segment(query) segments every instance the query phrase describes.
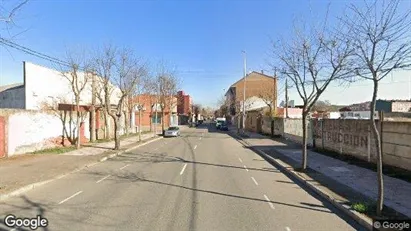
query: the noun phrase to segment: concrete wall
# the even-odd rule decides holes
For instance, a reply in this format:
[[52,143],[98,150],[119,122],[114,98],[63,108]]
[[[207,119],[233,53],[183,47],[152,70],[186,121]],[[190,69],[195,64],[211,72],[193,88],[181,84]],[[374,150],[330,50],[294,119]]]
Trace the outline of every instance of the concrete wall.
[[[24,65],[25,81],[25,103],[26,101],[25,109],[32,110],[36,110],[41,109],[43,103],[51,104],[55,102],[74,104],[74,95],[69,80],[64,76],[69,76],[69,72],[63,75],[63,72],[52,69],[31,63],[25,61]],[[88,78],[85,89],[81,92],[80,99],[81,99],[80,104],[85,105],[91,104],[91,87],[92,83],[91,79],[91,75],[87,75],[80,71],[78,74],[79,81],[84,81]],[[121,94],[119,88],[115,88],[111,96],[111,103],[115,105],[118,101]],[[100,80],[98,77],[96,81]]]
[[384,121],[383,128],[383,133],[382,137],[383,143],[383,159],[384,163],[390,165],[400,167],[406,169],[411,170],[411,122],[388,122]]
[[16,87],[8,89],[2,92],[0,92],[0,108],[7,108],[24,109],[25,105],[25,90],[24,86],[18,86],[20,87]]
[[392,102],[392,112],[411,112],[411,102]]
[[[0,111],[0,115],[6,118],[6,140],[7,156],[11,156],[44,149],[61,145],[61,140],[63,125],[60,117],[53,113],[49,113],[30,110],[20,110],[2,109]],[[71,125],[71,131],[68,121],[66,125],[68,132],[75,132],[76,128],[74,121]],[[85,136],[89,138],[89,131],[88,123],[85,123]]]

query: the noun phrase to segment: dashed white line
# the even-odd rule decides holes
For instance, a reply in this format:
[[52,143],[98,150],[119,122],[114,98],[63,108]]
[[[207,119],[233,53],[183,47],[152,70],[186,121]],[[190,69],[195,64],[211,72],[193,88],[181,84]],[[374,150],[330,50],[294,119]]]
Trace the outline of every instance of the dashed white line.
[[201,140],[203,138],[201,137],[198,139]]
[[257,186],[258,184],[258,182],[254,179],[256,178],[252,177],[251,178],[254,182]]
[[62,204],[67,201],[82,193],[84,191],[80,191],[67,198],[59,202],[59,204]]
[[180,173],[181,176],[183,174],[185,169],[187,166],[187,164],[185,164],[182,169]]
[[238,158],[240,162],[243,162],[241,158]]
[[292,230],[288,227],[285,227],[286,231],[290,231]]
[[197,145],[195,145],[194,148],[195,150],[197,147]]
[[247,167],[244,165],[245,170],[249,171]]
[[272,209],[275,209],[274,205],[273,205],[268,197],[264,194],[264,196],[266,200]]
[[124,166],[119,169],[121,170],[125,168],[131,164],[128,164]]
[[107,175],[109,176],[106,176],[96,182],[97,183],[99,183],[104,180],[111,176],[112,175]]

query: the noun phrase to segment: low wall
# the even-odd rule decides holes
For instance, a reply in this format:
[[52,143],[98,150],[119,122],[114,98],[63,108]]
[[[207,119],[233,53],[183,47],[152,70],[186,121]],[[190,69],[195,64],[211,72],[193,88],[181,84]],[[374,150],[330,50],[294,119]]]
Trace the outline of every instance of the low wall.
[[[370,123],[368,120],[334,119],[329,119],[317,120],[316,119],[308,121],[308,145],[314,147],[339,153],[342,155],[350,155],[366,161],[376,163],[376,151],[375,140],[370,128]],[[401,168],[411,170],[411,121],[396,121],[389,120],[383,122],[382,129],[382,137],[383,160],[384,164]],[[278,135],[298,143],[302,143],[302,119],[294,119],[274,118],[274,135]],[[271,134],[271,119],[268,117],[263,117],[261,121],[262,133],[267,135]],[[377,126],[381,129],[380,125]]]

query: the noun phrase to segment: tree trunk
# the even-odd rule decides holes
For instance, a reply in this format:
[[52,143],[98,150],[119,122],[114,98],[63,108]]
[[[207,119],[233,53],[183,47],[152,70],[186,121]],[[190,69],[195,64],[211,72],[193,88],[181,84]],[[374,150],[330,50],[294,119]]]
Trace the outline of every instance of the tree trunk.
[[114,117],[113,120],[114,118],[114,123],[115,133],[114,137],[115,141],[115,145],[114,149],[117,150],[121,149],[120,148],[120,125],[119,127],[120,121],[120,117]]
[[110,137],[109,121],[109,119],[108,114],[106,110],[104,110],[104,114],[103,112],[105,125],[104,133],[105,139],[109,139]]
[[161,121],[162,127],[162,133],[164,136],[165,127],[165,123],[164,125],[165,121],[164,119],[165,117],[165,113],[163,108],[161,113],[162,115]]
[[90,116],[91,117],[90,122],[90,141],[93,142],[96,140],[96,113],[95,108],[96,107],[92,106]]
[[138,109],[140,109],[139,112],[139,141],[141,141],[141,128],[142,130],[141,123],[141,116],[142,112],[141,114],[141,108]]
[[302,147],[302,163],[301,170],[304,171],[306,170],[307,166],[307,112],[303,111],[302,117],[303,135],[302,140],[303,138]]
[[128,111],[124,113],[125,121],[125,132],[127,136],[129,135],[131,123],[131,115],[129,111]]
[[376,148],[377,164],[377,168],[378,188],[377,213],[378,216],[381,216],[384,203],[384,196],[383,177],[383,173],[382,169],[383,167],[382,154],[381,143],[381,139],[375,118],[375,112],[376,102],[378,91],[378,82],[374,76],[374,82],[373,80],[374,86],[372,100],[370,110],[371,108],[370,116],[371,130],[374,136],[375,144]]
[[77,140],[76,145],[76,149],[80,149],[81,140],[80,133],[81,128],[80,130],[80,128],[81,124],[80,126],[81,119],[79,102],[79,98],[77,95],[76,100],[76,112],[77,116],[76,120],[77,136],[76,134]]

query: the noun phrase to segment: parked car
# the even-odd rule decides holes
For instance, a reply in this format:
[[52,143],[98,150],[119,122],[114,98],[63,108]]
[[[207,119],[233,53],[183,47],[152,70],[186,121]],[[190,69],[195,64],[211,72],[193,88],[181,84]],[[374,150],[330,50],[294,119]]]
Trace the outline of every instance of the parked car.
[[167,137],[176,137],[181,135],[180,132],[180,128],[178,127],[169,127],[165,132],[164,136]]

